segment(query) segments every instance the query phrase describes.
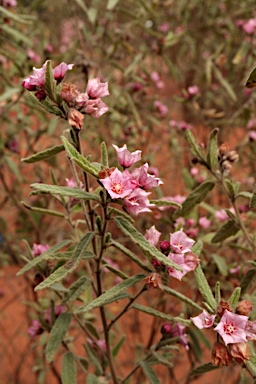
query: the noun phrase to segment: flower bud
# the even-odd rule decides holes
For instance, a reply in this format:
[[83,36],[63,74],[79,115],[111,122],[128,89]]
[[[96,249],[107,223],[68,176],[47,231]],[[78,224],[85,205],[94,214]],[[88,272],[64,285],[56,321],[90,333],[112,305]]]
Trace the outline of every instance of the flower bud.
[[39,99],[37,100],[41,101],[45,100],[47,95],[46,96],[46,92],[42,89],[40,90],[38,90],[35,94],[35,96]]
[[160,241],[160,248],[163,253],[167,252],[168,253],[169,253],[170,247],[170,242],[166,240],[162,241]]
[[224,345],[219,342],[216,342],[213,347],[211,359],[212,363],[213,364],[220,367],[224,365],[227,366],[231,365],[232,361],[232,357],[229,353],[227,349]]
[[168,323],[165,323],[161,328],[161,333],[164,335],[170,335],[172,331],[172,324]]
[[227,311],[232,312],[232,309],[229,303],[223,300],[221,300],[217,308],[217,315],[221,317],[222,317],[225,311],[225,310],[229,310]]
[[222,144],[219,148],[219,152],[218,150],[219,156],[223,157],[224,156],[225,156],[228,151],[229,147],[227,144]]
[[250,349],[248,343],[242,342],[238,343],[234,343],[229,345],[230,355],[235,359],[237,363],[242,364],[243,364],[245,360],[249,360],[250,358]]
[[251,311],[252,311],[253,307],[250,301],[248,300],[243,300],[239,302],[236,308],[236,313],[240,315],[242,315],[249,316]]
[[236,162],[238,160],[239,156],[237,152],[235,151],[231,151],[227,153],[227,160],[230,162]]
[[81,130],[83,122],[84,116],[84,115],[75,109],[70,109],[68,115],[68,123],[69,123],[71,127],[76,128],[80,130]]

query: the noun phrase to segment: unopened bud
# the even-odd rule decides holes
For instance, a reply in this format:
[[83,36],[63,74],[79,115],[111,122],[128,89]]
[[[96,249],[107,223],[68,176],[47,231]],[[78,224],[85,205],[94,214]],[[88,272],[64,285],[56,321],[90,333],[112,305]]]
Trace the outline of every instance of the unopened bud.
[[38,100],[42,101],[45,100],[46,96],[47,96],[45,91],[43,90],[38,90],[35,94],[35,95],[38,99]]
[[236,162],[238,160],[239,156],[237,152],[235,151],[232,151],[228,152],[227,156],[227,160],[231,162]]
[[236,313],[240,315],[242,315],[249,316],[251,311],[252,311],[253,307],[250,301],[248,300],[243,300],[239,302],[236,308]]
[[221,164],[221,167],[224,172],[225,171],[229,171],[232,167],[230,163],[226,160]]
[[83,114],[75,109],[70,109],[68,115],[68,123],[69,123],[71,127],[76,128],[80,130],[81,130],[83,122],[84,116]]
[[229,345],[230,355],[235,359],[237,363],[242,364],[243,364],[245,360],[249,360],[250,358],[250,349],[248,343],[244,342],[239,342],[241,343],[234,343]]
[[232,312],[232,309],[229,303],[223,300],[221,300],[217,308],[217,315],[221,317],[222,317],[225,311],[225,310],[229,310],[227,311]]
[[222,157],[222,156],[226,155],[227,151],[228,153],[229,147],[227,144],[223,144],[219,147],[219,151],[218,151],[220,156]]
[[163,253],[168,252],[169,252],[170,246],[170,242],[166,240],[162,241],[160,241],[160,248]]
[[165,323],[161,328],[161,333],[164,335],[170,335],[172,331],[172,324],[168,323]]
[[227,366],[231,365],[232,361],[232,357],[229,353],[227,349],[224,345],[219,342],[216,342],[213,347],[211,359],[212,363],[213,364],[220,367],[224,365]]

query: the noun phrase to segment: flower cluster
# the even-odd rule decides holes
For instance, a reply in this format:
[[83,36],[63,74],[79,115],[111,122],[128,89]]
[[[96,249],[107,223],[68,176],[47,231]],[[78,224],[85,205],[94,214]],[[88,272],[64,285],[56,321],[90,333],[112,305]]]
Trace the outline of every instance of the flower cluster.
[[[108,106],[100,99],[103,97],[109,95],[108,87],[108,83],[101,83],[100,78],[96,78],[88,80],[86,91],[82,94],[73,83],[63,83],[59,95],[62,101],[64,101],[70,109],[68,115],[68,120],[71,126],[81,129],[83,117],[83,114],[87,114],[94,118],[98,118],[108,111]],[[46,81],[46,72],[47,60],[40,69],[33,68],[33,74],[25,78],[22,83],[22,86],[29,91],[35,92],[35,96],[41,101],[45,100],[48,95],[45,85]],[[57,85],[62,82],[67,71],[73,68],[74,64],[67,64],[63,62],[61,64],[52,69],[52,73]]]
[[163,183],[160,179],[148,173],[148,164],[146,163],[139,168],[135,168],[130,171],[126,169],[141,159],[141,151],[136,151],[132,153],[128,151],[125,144],[121,149],[114,145],[114,147],[117,153],[119,164],[123,167],[124,171],[122,172],[117,168],[105,169],[104,171],[100,171],[99,175],[100,179],[99,180],[106,190],[112,199],[123,199],[123,208],[129,213],[136,215],[142,212],[149,212],[154,205],[149,202],[148,195],[151,193],[146,191]]
[[189,346],[188,337],[185,330],[185,326],[180,323],[173,325],[169,323],[166,323],[162,326],[161,331],[161,332],[163,336],[162,338],[163,340],[172,337],[177,337],[180,344],[184,346],[187,351],[189,350]]
[[[199,263],[199,259],[191,250],[192,246],[194,245],[195,241],[187,236],[182,229],[170,235],[170,241],[165,240],[160,242],[160,250],[171,260],[182,268],[182,271],[178,271],[170,267],[165,267],[169,275],[179,280],[180,280],[189,272],[193,270],[197,267]],[[153,225],[146,233],[145,237],[153,246],[157,246],[161,234]],[[163,268],[162,264],[153,258],[152,262],[156,269],[159,270]]]
[[212,353],[212,363],[219,366],[226,365],[231,365],[233,357],[238,363],[242,363],[246,360],[249,360],[250,356],[248,342],[250,340],[256,340],[256,326],[255,322],[249,321],[249,315],[252,309],[253,309],[251,303],[247,300],[243,300],[236,305],[235,313],[233,313],[229,303],[224,301],[221,301],[217,308],[216,313],[211,315],[204,310],[201,314],[195,317],[191,318],[192,322],[200,329],[207,328],[211,328],[214,324],[216,316],[220,319],[214,329],[220,335],[222,343],[219,341],[214,345]]

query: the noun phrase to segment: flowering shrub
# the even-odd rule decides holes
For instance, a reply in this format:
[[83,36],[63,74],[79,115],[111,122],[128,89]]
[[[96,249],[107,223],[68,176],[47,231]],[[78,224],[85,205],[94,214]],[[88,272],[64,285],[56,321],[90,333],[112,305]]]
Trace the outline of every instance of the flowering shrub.
[[[149,2],[110,1],[103,6],[98,2],[74,2],[71,16],[67,8],[52,4],[50,13],[43,3],[37,11],[12,1],[1,2],[1,68],[1,113],[6,128],[1,131],[1,180],[6,194],[1,206],[15,205],[17,212],[18,229],[12,240],[8,219],[1,230],[4,234],[4,254],[22,255],[24,264],[18,275],[24,274],[33,290],[35,302],[30,303],[28,335],[43,364],[36,365],[37,382],[42,382],[43,373],[50,371],[63,383],[87,382],[124,383],[147,380],[151,383],[165,382],[170,375],[185,383],[211,370],[217,375],[221,366],[230,366],[237,380],[255,380],[256,368],[254,351],[256,304],[254,292],[256,269],[253,259],[255,252],[255,126],[254,97],[255,71],[249,76],[255,57],[253,1],[239,2],[236,12],[230,3],[223,1],[207,7],[201,2]],[[181,352],[188,358],[181,370],[177,358]],[[24,186],[30,179],[33,183],[30,198]],[[26,252],[20,242],[20,237],[25,237]],[[54,30],[49,41],[47,28]]]

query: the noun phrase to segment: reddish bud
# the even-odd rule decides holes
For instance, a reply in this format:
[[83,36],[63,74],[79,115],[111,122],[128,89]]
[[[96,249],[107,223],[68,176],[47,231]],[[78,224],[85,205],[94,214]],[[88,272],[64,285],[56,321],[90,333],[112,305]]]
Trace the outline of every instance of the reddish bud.
[[236,313],[240,315],[242,315],[249,316],[251,311],[252,311],[253,307],[250,301],[246,300],[243,300],[239,302],[236,308]]
[[166,240],[162,241],[160,243],[160,248],[163,253],[168,252],[169,252],[170,246],[170,242]]
[[38,90],[35,94],[35,96],[39,99],[37,100],[41,101],[45,100],[46,96],[47,96],[45,91],[43,90]]
[[225,310],[229,310],[227,311],[232,312],[232,309],[229,303],[223,300],[221,300],[217,308],[217,315],[221,317],[222,317],[225,311]]

